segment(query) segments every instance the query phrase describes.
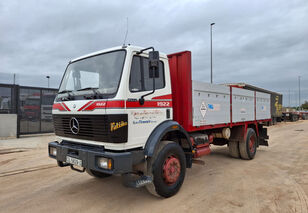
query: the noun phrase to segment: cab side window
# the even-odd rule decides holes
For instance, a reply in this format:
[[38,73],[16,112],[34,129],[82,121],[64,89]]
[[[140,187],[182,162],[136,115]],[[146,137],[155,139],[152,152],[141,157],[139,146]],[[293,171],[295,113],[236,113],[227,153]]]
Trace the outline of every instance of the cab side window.
[[[149,62],[148,58],[138,56],[134,56],[133,59],[132,63],[130,76],[129,87],[130,91],[133,92],[151,91],[153,88],[153,80],[149,75]],[[159,67],[159,78],[155,78],[155,89],[160,89],[165,87],[164,70],[163,62],[161,61],[160,60]]]

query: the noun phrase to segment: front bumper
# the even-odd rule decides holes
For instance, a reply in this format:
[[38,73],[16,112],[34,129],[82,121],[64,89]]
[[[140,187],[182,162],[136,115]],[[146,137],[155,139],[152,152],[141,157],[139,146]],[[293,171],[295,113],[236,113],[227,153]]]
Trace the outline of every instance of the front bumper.
[[[73,143],[64,140],[61,144],[57,142],[49,142],[48,149],[49,157],[56,159],[57,161],[66,162],[66,156],[68,156],[82,160],[82,164],[84,168],[86,168],[97,171],[109,174],[120,174],[129,173],[133,171],[133,166],[138,164],[144,161],[144,154],[143,150],[139,150],[120,152],[105,151],[103,147],[85,145]],[[109,170],[100,168],[97,164],[97,160],[99,157],[103,157],[107,158],[112,159],[112,169]],[[49,150],[51,146],[57,149],[57,156],[50,155]]]

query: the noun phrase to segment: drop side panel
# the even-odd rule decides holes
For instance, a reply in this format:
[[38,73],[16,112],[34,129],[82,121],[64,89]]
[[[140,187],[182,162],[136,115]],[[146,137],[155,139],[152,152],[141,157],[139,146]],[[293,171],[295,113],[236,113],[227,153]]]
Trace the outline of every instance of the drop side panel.
[[230,123],[230,89],[228,86],[212,84],[196,81],[192,81],[193,95],[193,126],[212,125],[217,124]]
[[271,117],[271,108],[270,103],[271,95],[266,93],[258,92],[256,92],[256,119],[259,120],[270,119]]
[[239,88],[232,87],[232,121],[233,123],[238,122],[251,121],[255,120],[255,115],[254,108],[255,110],[254,103],[255,105],[254,95],[254,91],[247,90]]

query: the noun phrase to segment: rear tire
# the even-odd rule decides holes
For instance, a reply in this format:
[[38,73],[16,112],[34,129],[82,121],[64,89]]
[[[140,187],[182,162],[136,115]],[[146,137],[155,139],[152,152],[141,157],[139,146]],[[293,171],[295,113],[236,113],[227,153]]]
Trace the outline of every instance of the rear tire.
[[152,158],[148,159],[147,174],[153,177],[153,183],[146,186],[147,190],[152,194],[167,198],[173,196],[178,192],[182,185],[185,177],[186,169],[186,161],[184,152],[182,148],[176,143],[172,141],[162,141],[158,149],[154,154]]
[[112,174],[108,174],[104,173],[89,169],[86,169],[86,172],[91,176],[97,178],[104,178],[112,176],[110,175]]
[[256,153],[257,145],[257,137],[255,132],[252,128],[248,128],[246,134],[246,138],[242,141],[239,142],[239,147],[240,155],[242,159],[250,160],[254,158]]
[[239,142],[237,141],[229,141],[229,153],[231,157],[236,158],[240,158],[239,146]]

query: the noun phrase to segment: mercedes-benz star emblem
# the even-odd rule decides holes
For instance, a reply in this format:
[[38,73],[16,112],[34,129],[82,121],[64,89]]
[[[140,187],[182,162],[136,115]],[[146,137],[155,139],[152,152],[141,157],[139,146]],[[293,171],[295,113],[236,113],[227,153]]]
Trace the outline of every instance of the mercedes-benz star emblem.
[[70,120],[70,129],[73,134],[78,134],[79,132],[79,124],[78,120],[74,117],[73,116]]

